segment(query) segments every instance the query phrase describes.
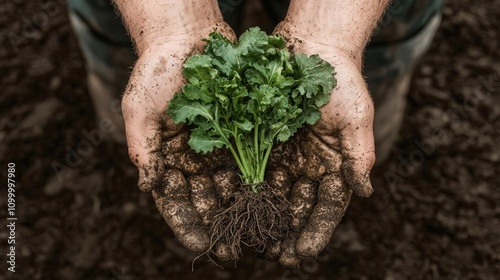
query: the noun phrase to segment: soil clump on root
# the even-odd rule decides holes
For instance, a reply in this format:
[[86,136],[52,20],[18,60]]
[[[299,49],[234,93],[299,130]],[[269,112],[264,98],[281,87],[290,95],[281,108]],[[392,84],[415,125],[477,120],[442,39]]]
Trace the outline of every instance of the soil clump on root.
[[[241,243],[254,249],[258,253],[262,253],[276,242],[285,238],[290,235],[290,231],[289,227],[291,216],[289,207],[290,203],[283,195],[276,192],[265,182],[257,185],[241,184],[239,191],[233,194],[221,211],[215,214],[210,230],[211,235],[210,240],[210,249],[205,253],[212,260],[210,255],[215,254],[221,261],[237,260],[242,253]],[[258,191],[253,191],[253,189],[258,189]]]

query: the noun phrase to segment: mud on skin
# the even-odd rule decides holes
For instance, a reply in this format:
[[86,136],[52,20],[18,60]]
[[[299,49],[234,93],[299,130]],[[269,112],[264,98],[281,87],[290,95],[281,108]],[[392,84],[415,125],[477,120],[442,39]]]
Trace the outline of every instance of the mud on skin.
[[[288,198],[290,202],[290,209],[292,218],[290,222],[290,233],[285,240],[270,247],[269,251],[265,255],[272,259],[278,259],[283,266],[297,266],[303,257],[309,257],[318,255],[330,239],[336,227],[344,215],[350,200],[352,191],[346,186],[344,177],[341,171],[342,164],[344,160],[340,152],[323,142],[309,126],[300,130],[290,141],[277,145],[271,156],[269,163],[269,170],[281,170],[281,176],[288,176],[284,181],[290,181],[295,183],[289,185]],[[275,252],[280,245],[281,254]]]

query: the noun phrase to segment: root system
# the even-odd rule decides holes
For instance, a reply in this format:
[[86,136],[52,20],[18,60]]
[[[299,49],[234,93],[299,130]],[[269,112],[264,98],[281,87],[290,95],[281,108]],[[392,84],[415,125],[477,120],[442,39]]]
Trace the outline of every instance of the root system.
[[289,207],[289,203],[286,198],[275,192],[265,183],[259,185],[258,192],[252,191],[252,186],[248,185],[242,184],[239,192],[235,193],[228,203],[224,205],[223,210],[215,215],[211,229],[210,248],[207,252],[207,255],[215,255],[222,260],[237,260],[242,253],[241,244],[251,247],[258,253],[263,253],[267,248],[272,246],[277,240],[281,240],[289,234],[290,214]]

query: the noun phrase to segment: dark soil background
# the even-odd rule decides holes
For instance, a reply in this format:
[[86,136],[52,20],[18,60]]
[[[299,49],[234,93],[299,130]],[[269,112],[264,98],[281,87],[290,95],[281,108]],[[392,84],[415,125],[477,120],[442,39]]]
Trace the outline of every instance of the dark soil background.
[[[283,269],[279,265],[257,259],[249,252],[234,268],[230,265],[224,270],[202,260],[197,261],[193,273],[190,266],[194,255],[180,245],[156,209],[150,194],[141,193],[136,187],[136,173],[123,147],[103,143],[97,146],[59,181],[52,167],[54,162],[64,163],[68,150],[75,149],[84,138],[82,131],[96,129],[94,113],[86,89],[84,64],[66,15],[66,5],[62,0],[28,1],[1,1],[0,8],[0,217],[0,279],[344,279],[496,279],[500,273],[500,30],[500,1],[446,1],[442,24],[431,49],[420,63],[415,75],[403,128],[388,163],[374,171],[375,194],[369,199],[355,198],[327,248],[317,259],[305,261],[302,270]],[[6,180],[8,161],[16,164],[17,225],[16,230],[16,274],[7,271]]]

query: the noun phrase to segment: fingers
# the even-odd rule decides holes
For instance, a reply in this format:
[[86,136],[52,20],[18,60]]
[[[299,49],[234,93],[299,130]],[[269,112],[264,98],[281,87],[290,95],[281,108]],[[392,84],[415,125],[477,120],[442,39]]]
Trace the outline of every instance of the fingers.
[[[237,189],[237,185],[239,180],[237,173],[232,170],[218,170],[212,177],[214,183],[215,191],[220,197],[220,200],[223,206],[227,205],[233,197]],[[233,255],[230,248],[226,243],[219,241],[216,245],[214,252],[215,254],[220,260],[225,261],[231,260]]]
[[341,168],[342,158],[342,154],[338,151],[338,147],[332,147],[333,145],[325,142],[316,135],[314,130],[308,129],[305,136],[305,140],[303,145],[304,153],[308,156],[304,168],[304,172],[309,179],[320,181],[325,174],[337,172]]
[[279,259],[280,264],[284,266],[285,267],[296,267],[299,265],[300,261],[296,253],[295,240],[291,238],[290,239],[286,239],[283,243],[283,247],[282,249],[283,251]]
[[220,242],[218,242],[214,251],[214,254],[222,261],[227,261],[232,260],[232,258],[233,254],[232,254],[231,250],[227,244]]
[[208,231],[204,226],[200,216],[189,199],[189,193],[187,187],[187,183],[184,177],[180,171],[171,169],[166,171],[162,179],[163,187],[156,188],[152,192],[157,208],[180,242],[189,249],[196,252],[203,252],[207,250],[209,246],[209,240]]
[[215,214],[218,209],[218,202],[215,193],[213,184],[210,178],[206,175],[195,175],[188,178],[188,184],[190,188],[191,194],[190,198],[193,205],[197,211],[201,216],[204,224],[209,225],[213,220]]
[[[293,232],[299,232],[301,228],[305,225],[313,209],[316,199],[317,185],[312,180],[302,177],[293,186],[290,196],[290,213],[292,217],[290,223],[290,230]],[[295,267],[299,265],[300,259],[296,252],[297,234],[292,234],[289,238],[284,241],[280,249],[281,250],[279,260],[280,264],[286,267]]]
[[221,197],[222,204],[227,204],[235,193],[237,189],[237,185],[239,180],[237,173],[232,170],[218,170],[213,176],[213,181],[215,185],[215,189],[217,194]]
[[[293,186],[290,196],[290,215],[291,213],[290,230],[293,232],[299,232],[301,228],[305,225],[313,209],[316,198],[317,187],[314,182],[302,176]],[[295,267],[299,265],[300,259],[297,254],[296,249],[297,235],[292,233],[292,236],[284,241],[281,247],[281,254],[279,258],[279,263],[285,267]]]
[[290,201],[290,210],[292,217],[290,224],[292,230],[299,230],[306,224],[307,220],[311,213],[316,200],[317,185],[309,179],[303,177],[295,183],[291,192]]
[[[292,182],[289,173],[283,168],[279,167],[268,171],[266,175],[266,181],[271,189],[278,195],[285,197],[289,196],[291,190]],[[267,247],[265,253],[265,258],[269,260],[274,261],[278,260],[282,256],[282,252],[283,240],[275,240],[274,243]],[[285,262],[289,263],[291,258],[291,253],[287,254],[284,258],[283,256]],[[290,242],[286,243],[290,245]]]
[[273,243],[273,244],[266,248],[265,255],[265,257],[267,260],[274,261],[278,260],[282,253],[282,240],[278,240]]
[[292,184],[292,182],[290,176],[287,171],[283,168],[277,168],[273,170],[269,170],[266,175],[266,181],[269,185],[273,191],[275,191],[277,195],[280,195],[284,197],[288,197]]
[[298,134],[294,136],[288,141],[283,143],[279,143],[275,145],[270,155],[267,167],[270,170],[278,169],[282,168],[287,170],[289,177],[297,178],[301,174],[306,158],[301,149],[300,133],[296,133]]
[[189,150],[188,142],[189,138],[189,133],[186,128],[185,130],[179,131],[173,135],[166,135],[165,131],[163,131],[163,140],[164,138],[163,147],[163,154],[167,154],[182,153],[188,150]]
[[318,191],[318,200],[308,221],[304,228],[300,234],[296,244],[296,252],[301,257],[310,257],[317,256],[329,241],[336,227],[342,218],[349,203],[351,195],[351,190],[345,186],[340,178],[341,174],[333,174],[325,176],[320,185]]
[[167,168],[176,168],[182,171],[183,174],[190,175],[202,173],[205,168],[206,170],[206,164],[203,159],[203,158],[196,154],[191,150],[187,150],[182,152],[172,153],[168,152],[164,149],[164,154],[163,162]]

